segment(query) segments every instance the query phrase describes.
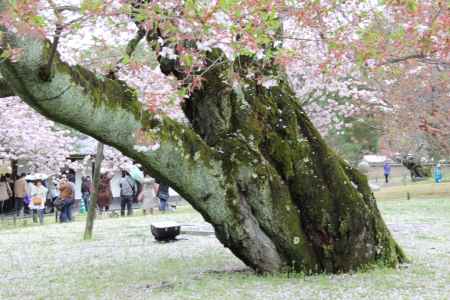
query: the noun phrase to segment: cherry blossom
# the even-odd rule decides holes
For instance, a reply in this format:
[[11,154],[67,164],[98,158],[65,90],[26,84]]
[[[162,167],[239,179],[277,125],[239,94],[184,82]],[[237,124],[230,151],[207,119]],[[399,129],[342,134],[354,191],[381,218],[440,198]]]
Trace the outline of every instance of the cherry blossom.
[[73,147],[75,139],[70,135],[70,131],[59,126],[34,111],[20,100],[17,97],[3,98],[0,102],[0,158],[8,160],[17,160],[21,163],[26,164],[26,168],[31,171],[42,172],[58,172],[60,168],[72,164],[68,159],[73,152]]
[[[344,118],[353,114],[371,113],[390,110],[391,114],[402,115],[400,107],[406,107],[413,102],[420,107],[420,97],[408,97],[408,101],[403,101],[380,81],[407,82],[411,76],[420,76],[425,88],[430,88],[433,80],[429,67],[444,73],[449,69],[448,29],[450,20],[444,1],[355,1],[208,1],[204,2],[162,1],[151,1],[139,9],[133,1],[24,0],[16,2],[0,18],[1,23],[21,34],[30,34],[53,40],[61,27],[58,50],[63,59],[71,64],[81,64],[102,74],[118,69],[117,76],[137,90],[140,99],[150,111],[184,120],[180,105],[190,92],[201,85],[201,76],[208,53],[219,48],[224,54],[217,64],[233,61],[241,55],[254,56],[262,65],[274,63],[285,70],[298,98],[323,135],[331,128],[345,127]],[[137,22],[145,32],[152,32],[156,25],[161,32],[155,44],[140,42],[132,55],[127,52],[128,44],[138,32]],[[183,79],[163,75],[154,55],[178,60],[185,75]],[[427,133],[448,136],[428,124],[431,116],[429,112],[415,128]],[[284,79],[269,76],[256,80],[268,89]],[[3,55],[20,56],[20,49],[11,49]],[[223,78],[232,84],[238,77]],[[440,85],[448,85],[448,75]],[[185,46],[194,41],[195,47]]]

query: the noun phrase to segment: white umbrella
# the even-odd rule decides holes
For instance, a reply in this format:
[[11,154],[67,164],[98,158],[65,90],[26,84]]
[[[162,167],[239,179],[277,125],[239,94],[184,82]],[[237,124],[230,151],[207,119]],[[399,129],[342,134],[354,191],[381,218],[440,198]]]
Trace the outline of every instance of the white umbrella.
[[42,180],[46,180],[48,177],[48,175],[41,173],[34,173],[36,174],[31,174],[26,176],[25,179],[29,181]]
[[31,175],[27,175],[25,178],[25,180],[30,181],[32,181],[36,180],[35,176],[30,174]]
[[137,166],[133,165],[130,169],[129,172],[130,176],[135,180],[141,183],[142,183],[144,179],[144,175],[143,173]]
[[41,173],[38,173],[34,174],[34,175],[37,181],[38,180],[46,180],[49,176],[45,174]]

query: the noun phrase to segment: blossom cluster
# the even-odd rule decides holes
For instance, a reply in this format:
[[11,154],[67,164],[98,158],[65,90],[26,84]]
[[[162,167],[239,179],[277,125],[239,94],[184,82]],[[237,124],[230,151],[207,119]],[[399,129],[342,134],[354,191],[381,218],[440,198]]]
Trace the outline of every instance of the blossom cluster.
[[75,140],[71,135],[70,131],[61,127],[34,111],[17,97],[1,98],[0,105],[0,158],[7,160],[18,160],[27,169],[31,171],[42,172],[58,172],[60,168],[72,164],[68,159],[73,152],[73,147]]
[[[241,56],[250,56],[263,65],[276,64],[285,70],[298,97],[322,133],[326,134],[330,128],[338,129],[343,126],[342,120],[353,113],[360,113],[367,108],[392,111],[392,105],[405,105],[391,91],[378,83],[387,80],[403,85],[412,68],[408,64],[411,60],[418,65],[413,76],[420,76],[426,85],[431,85],[432,79],[427,64],[444,71],[448,69],[449,54],[448,29],[450,22],[444,1],[379,1],[375,0],[363,1],[286,1],[182,1],[176,0],[152,1],[141,6],[126,1],[27,0],[14,3],[9,11],[0,16],[0,23],[17,32],[53,39],[57,25],[62,26],[61,39],[58,49],[63,59],[72,64],[81,64],[102,75],[119,68],[118,76],[138,91],[139,98],[150,111],[183,119],[180,104],[195,89],[201,87],[204,73],[216,65],[231,63]],[[158,57],[175,62],[184,75],[182,79],[163,74],[158,65]],[[136,36],[137,28],[158,36],[154,40],[139,44],[132,55],[129,51],[129,42]],[[255,80],[264,87],[271,88],[283,79],[269,74]],[[213,62],[209,61],[208,54],[218,48],[224,54]],[[229,78],[222,78],[231,85],[240,79],[230,72]],[[420,96],[410,100],[420,105]],[[12,50],[16,57],[21,52]],[[336,97],[346,101],[335,101]]]

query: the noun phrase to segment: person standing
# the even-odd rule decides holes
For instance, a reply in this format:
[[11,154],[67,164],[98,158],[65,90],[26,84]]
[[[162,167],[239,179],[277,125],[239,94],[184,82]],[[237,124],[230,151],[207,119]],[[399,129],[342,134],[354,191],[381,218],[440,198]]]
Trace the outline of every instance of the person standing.
[[72,203],[69,207],[68,212],[67,210],[69,222],[70,221],[72,221],[72,208],[75,203],[76,189],[76,184],[75,186],[76,178],[74,174],[70,174],[66,177],[68,178],[68,183],[70,184],[72,191]]
[[157,189],[155,185],[155,180],[149,176],[145,176],[143,182],[143,192],[142,190],[143,198],[143,212],[145,216],[149,211],[150,214],[154,214],[154,209],[158,207],[158,198],[156,197],[156,193]]
[[30,192],[31,200],[29,206],[29,207],[32,212],[33,223],[37,223],[37,214],[39,217],[39,221],[42,226],[44,222],[44,216],[45,206],[48,190],[44,185],[43,185],[41,180],[37,180],[34,185],[33,183],[30,190]]
[[26,195],[24,199],[24,214],[28,215],[32,213],[31,212],[29,206],[31,199],[31,190],[34,184],[33,184],[32,180],[34,180],[32,175],[30,174],[32,173],[28,173],[25,179],[27,182],[27,191]]
[[[5,175],[7,183],[8,183],[11,191],[13,191],[14,191],[14,181],[11,174],[10,173],[6,173]],[[8,201],[4,203],[6,209],[12,209],[14,208],[14,204],[15,200],[14,197],[14,193],[12,192],[12,196],[11,197]]]
[[55,178],[51,178],[53,179],[49,180],[48,189],[48,197],[49,201],[48,201],[47,205],[49,208],[49,212],[52,213],[54,212],[55,208],[55,201],[58,199],[59,195],[59,189],[57,180]]
[[112,177],[108,176],[108,174],[102,174],[100,178],[99,187],[97,198],[97,204],[101,213],[103,211],[108,211],[112,200],[112,193],[110,185],[110,182]]
[[391,164],[390,166],[389,162],[385,161],[384,164],[384,171],[385,183],[387,184],[389,182],[389,178],[391,171]]
[[6,177],[2,175],[0,178],[0,213],[2,213],[4,212],[5,202],[12,197],[12,191],[9,184],[6,179]]
[[61,208],[60,222],[65,222],[72,221],[71,209],[74,202],[75,191],[72,184],[68,181],[65,175],[64,174],[59,184],[60,198],[63,203],[62,210]]
[[13,180],[12,181],[11,175],[10,173],[6,173],[5,176],[6,180],[9,184],[11,189],[13,189],[14,185]]
[[90,176],[87,176],[82,178],[82,187],[81,185],[82,198],[84,202],[85,210],[88,211],[89,209],[90,202],[90,198],[92,191],[92,184]]
[[127,216],[132,215],[132,207],[133,199],[136,193],[137,188],[136,184],[129,174],[125,171],[122,171],[122,176],[119,182],[120,187],[121,205],[121,216],[125,216],[125,206],[127,209]]
[[27,194],[28,190],[27,187],[27,183],[25,179],[26,174],[22,173],[19,177],[19,179],[15,181],[14,186],[15,203],[14,207],[16,212],[16,215],[19,216],[23,214],[24,203],[24,199]]
[[158,193],[157,193],[160,203],[160,208],[159,206],[160,211],[168,211],[169,209],[168,203],[169,197],[169,187],[168,185],[164,183],[160,183],[158,189]]
[[441,163],[437,163],[434,170],[434,178],[436,183],[441,183],[442,179]]

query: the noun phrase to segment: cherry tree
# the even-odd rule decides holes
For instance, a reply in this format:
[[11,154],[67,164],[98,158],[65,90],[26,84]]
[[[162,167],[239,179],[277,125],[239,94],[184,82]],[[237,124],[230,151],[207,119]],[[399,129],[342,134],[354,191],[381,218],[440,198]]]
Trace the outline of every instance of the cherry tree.
[[59,171],[62,167],[73,164],[68,159],[73,150],[74,138],[70,136],[69,131],[57,127],[54,123],[37,113],[16,97],[3,98],[0,102],[0,158],[7,160],[15,160],[25,164],[26,168],[31,171],[48,173],[52,174]]
[[[301,100],[316,99],[324,102],[323,109],[341,104],[329,101],[328,95],[352,99],[351,104],[341,106],[347,114],[366,106],[384,105],[381,92],[369,86],[374,77],[368,73],[375,67],[413,59],[437,60],[447,59],[446,48],[439,43],[448,21],[439,3],[424,0],[425,6],[414,1],[251,1],[50,1],[27,0],[13,3],[0,2],[3,61],[0,65],[5,95],[16,95],[46,117],[75,128],[117,149],[142,165],[147,172],[173,187],[214,226],[217,238],[249,266],[261,272],[289,270],[312,272],[341,272],[380,262],[393,266],[406,260],[403,252],[392,238],[380,215],[366,178],[336,155],[325,143],[302,107]],[[416,25],[432,13],[429,41],[433,45],[429,51],[419,42],[404,47],[404,51],[419,47],[421,55],[398,52],[395,42],[403,40],[382,30],[374,39],[372,29],[378,21],[383,25],[410,16]],[[418,38],[416,27],[407,26],[412,39]],[[334,115],[341,108],[329,110]],[[309,111],[322,111],[314,106]]]
[[[386,8],[386,13],[364,33],[361,43],[361,59],[365,56],[371,57],[367,64],[368,72],[368,83],[381,94],[382,100],[380,107],[382,112],[381,116],[387,133],[387,140],[395,140],[397,145],[406,144],[409,151],[419,146],[411,147],[414,143],[414,137],[421,133],[423,137],[419,144],[425,142],[436,145],[442,153],[449,153],[450,119],[448,98],[450,94],[450,79],[448,75],[450,70],[449,42],[448,29],[450,25],[448,10],[443,1],[410,1],[403,5],[396,5]],[[403,128],[402,132],[394,129]],[[401,150],[394,147],[394,151]]]

